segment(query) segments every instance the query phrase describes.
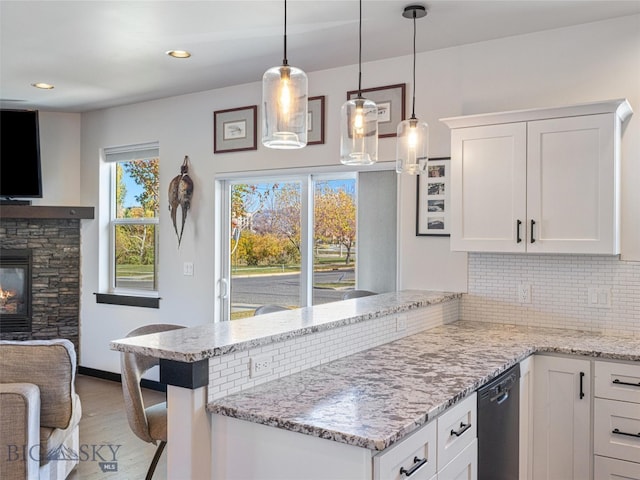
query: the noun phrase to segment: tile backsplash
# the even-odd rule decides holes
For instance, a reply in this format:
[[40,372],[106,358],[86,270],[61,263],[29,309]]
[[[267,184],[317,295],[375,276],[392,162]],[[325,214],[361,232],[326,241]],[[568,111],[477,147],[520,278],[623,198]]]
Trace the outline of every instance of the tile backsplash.
[[[614,256],[503,254],[469,253],[468,294],[462,296],[461,307],[462,320],[534,326],[554,327],[617,334],[629,334],[640,337],[640,263],[621,261]],[[520,303],[518,297],[518,285],[530,286],[530,303]]]

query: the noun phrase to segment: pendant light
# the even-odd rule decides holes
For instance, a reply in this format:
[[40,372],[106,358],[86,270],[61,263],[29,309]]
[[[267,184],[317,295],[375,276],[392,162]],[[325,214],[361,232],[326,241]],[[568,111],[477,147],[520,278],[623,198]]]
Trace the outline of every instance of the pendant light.
[[307,143],[308,84],[307,75],[300,69],[289,65],[287,58],[287,43],[286,24],[287,2],[284,0],[284,56],[282,66],[272,67],[263,74],[262,144],[267,147],[277,149],[293,149],[305,147]]
[[415,77],[416,65],[416,19],[421,18],[427,15],[425,7],[420,5],[410,5],[405,8],[402,15],[406,18],[413,19],[413,81],[412,114],[410,119],[401,121],[397,128],[396,163],[396,170],[398,173],[419,174],[425,171],[428,158],[428,140],[429,128],[427,123],[419,121],[415,115],[415,101],[416,81]]
[[346,165],[369,165],[377,162],[378,136],[378,110],[376,104],[372,101],[362,97],[361,87],[362,19],[362,0],[359,1],[359,22],[358,93],[356,98],[349,100],[341,106],[341,142],[340,161]]

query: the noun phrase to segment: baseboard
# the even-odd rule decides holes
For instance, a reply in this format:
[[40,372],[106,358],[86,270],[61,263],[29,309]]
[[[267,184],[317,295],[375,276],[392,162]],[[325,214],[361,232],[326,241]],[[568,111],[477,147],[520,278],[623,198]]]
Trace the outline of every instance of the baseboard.
[[[78,374],[84,375],[121,383],[121,374],[82,366],[78,366]],[[141,379],[141,386],[148,389],[162,392],[166,392],[166,385],[156,381],[145,379]]]

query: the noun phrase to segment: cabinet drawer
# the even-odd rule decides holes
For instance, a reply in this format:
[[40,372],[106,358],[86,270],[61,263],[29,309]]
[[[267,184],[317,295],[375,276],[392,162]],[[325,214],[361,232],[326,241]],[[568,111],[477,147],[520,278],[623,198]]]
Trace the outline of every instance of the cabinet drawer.
[[437,480],[477,480],[477,441],[475,438],[472,443],[466,447],[466,448],[438,473]]
[[595,395],[596,397],[640,403],[640,365],[627,364],[604,362],[595,362]]
[[444,413],[437,419],[438,445],[438,467],[439,469],[445,466],[473,442],[477,435],[477,395],[474,393],[460,403]]
[[623,479],[628,480],[640,480],[640,463],[629,462],[620,460],[597,456],[595,456],[594,463],[594,479],[599,480],[619,480]]
[[595,398],[594,407],[594,454],[601,455],[635,462],[640,461],[640,404]]
[[393,480],[406,478],[405,471],[414,472],[410,474],[411,479],[427,480],[432,478],[436,473],[436,421],[431,421],[403,440],[374,457],[374,480]]

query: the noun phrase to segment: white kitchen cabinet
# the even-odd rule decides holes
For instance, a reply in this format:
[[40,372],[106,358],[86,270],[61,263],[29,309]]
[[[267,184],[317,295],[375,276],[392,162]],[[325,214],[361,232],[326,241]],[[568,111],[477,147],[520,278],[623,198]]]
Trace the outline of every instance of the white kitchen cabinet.
[[640,478],[640,365],[599,361],[595,363],[594,396],[594,472],[602,474],[594,478]]
[[228,480],[269,480],[343,480],[398,480],[406,478],[428,480],[464,479],[473,480],[477,479],[477,452],[476,423],[477,395],[473,393],[463,400],[395,444],[378,453],[368,449],[216,414],[211,414],[212,448],[212,478]]
[[619,189],[621,124],[632,112],[626,99],[560,108],[528,110],[442,119],[451,129],[451,249],[465,251],[554,253],[619,254]]
[[533,465],[533,408],[534,382],[533,378],[534,374],[534,356],[530,356],[520,362],[520,407],[519,418],[520,424],[519,447],[519,480],[530,480],[534,477],[532,471]]
[[582,359],[536,355],[534,362],[533,444],[533,479],[538,480],[582,480],[590,478],[591,454],[591,412],[590,361]]
[[442,470],[438,472],[437,479],[440,480],[477,480],[477,458],[478,456],[477,439],[475,439],[446,466]]
[[418,480],[429,480],[437,474],[437,453],[436,446],[437,442],[436,421],[431,421],[405,439],[381,453],[373,457],[374,464],[373,468],[374,480],[399,480],[409,476]]
[[629,462],[600,456],[596,456],[594,462],[594,480],[640,480],[640,463]]

